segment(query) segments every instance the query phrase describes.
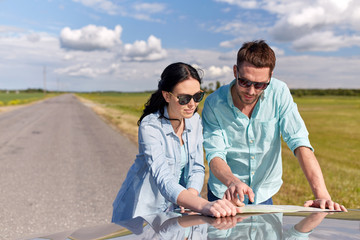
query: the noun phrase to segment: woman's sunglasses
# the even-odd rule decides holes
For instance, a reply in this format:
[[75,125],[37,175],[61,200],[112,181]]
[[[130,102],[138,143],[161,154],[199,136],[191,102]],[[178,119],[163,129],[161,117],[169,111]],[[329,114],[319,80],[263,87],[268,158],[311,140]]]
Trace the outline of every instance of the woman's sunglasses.
[[184,105],[188,104],[191,100],[192,99],[194,99],[194,102],[200,102],[203,98],[205,94],[204,90],[199,92],[194,94],[195,95],[184,94],[176,96],[173,93],[169,92],[172,95],[177,98],[178,98],[179,102],[180,105]]

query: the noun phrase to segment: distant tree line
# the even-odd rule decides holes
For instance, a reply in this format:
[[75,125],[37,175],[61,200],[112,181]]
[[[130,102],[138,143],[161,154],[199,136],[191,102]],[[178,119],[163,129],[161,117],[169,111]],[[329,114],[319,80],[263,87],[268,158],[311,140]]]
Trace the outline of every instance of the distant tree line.
[[[27,88],[29,89],[14,90],[0,89],[0,92],[3,93],[42,93],[45,91],[41,88]],[[47,90],[46,92],[51,93],[55,93],[59,91],[51,91]]]
[[213,83],[209,83],[208,86],[203,86],[202,89],[203,90],[207,93],[209,94],[213,92],[219,88],[221,87],[221,83],[218,81],[217,80],[215,84]]
[[[297,97],[308,96],[360,96],[360,89],[290,89],[290,91],[292,95]],[[206,86],[203,86],[202,89],[209,94],[221,87],[221,83],[217,80],[216,83],[210,83]]]
[[[360,97],[360,89],[290,89],[290,91],[292,95],[297,97],[308,96],[356,96]],[[21,90],[12,90],[0,89],[0,93],[9,93],[13,92],[22,93],[44,93],[43,89],[39,88],[27,88],[29,89]],[[211,83],[207,86],[203,86],[202,88],[205,92],[209,94],[221,87],[221,84],[218,80],[215,84]],[[121,94],[126,93],[128,92],[114,91],[96,91],[87,93],[112,93]],[[154,91],[150,91],[138,92],[136,93],[151,93],[155,91],[154,89]],[[56,91],[48,91],[49,93],[52,92],[58,92]],[[82,92],[85,93],[87,92]]]
[[360,96],[360,89],[290,89],[290,91],[292,95],[297,97],[308,96]]

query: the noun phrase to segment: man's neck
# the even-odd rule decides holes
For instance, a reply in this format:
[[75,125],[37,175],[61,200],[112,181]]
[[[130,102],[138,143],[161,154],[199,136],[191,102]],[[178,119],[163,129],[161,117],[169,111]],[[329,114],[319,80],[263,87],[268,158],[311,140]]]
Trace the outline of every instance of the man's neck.
[[250,118],[251,118],[252,113],[258,100],[251,104],[246,104],[242,102],[236,93],[236,90],[232,86],[231,93],[234,105],[236,107],[244,114]]

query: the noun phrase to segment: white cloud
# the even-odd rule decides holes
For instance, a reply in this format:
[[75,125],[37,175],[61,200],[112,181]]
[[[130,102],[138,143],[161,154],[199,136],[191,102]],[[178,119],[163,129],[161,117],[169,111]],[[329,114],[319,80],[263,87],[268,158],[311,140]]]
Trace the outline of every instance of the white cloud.
[[135,3],[132,7],[132,8],[127,9],[128,14],[127,15],[128,17],[132,17],[139,20],[149,21],[158,22],[164,22],[158,18],[154,18],[153,16],[154,14],[158,14],[162,15],[167,14],[168,11],[165,4],[157,3]]
[[232,5],[236,5],[243,8],[249,8],[247,9],[257,8],[259,3],[255,0],[215,0],[218,2],[224,2]]
[[358,75],[360,63],[360,57],[321,57],[306,55],[302,56],[286,56],[278,58],[277,62],[277,66],[275,69],[274,76],[279,79],[286,82],[290,88],[354,88],[359,89],[359,84],[356,75]]
[[315,7],[311,7],[303,8],[299,13],[291,15],[288,18],[288,23],[293,26],[296,27],[307,26],[310,28],[312,28],[320,23],[325,23],[326,21],[326,17],[325,10],[323,7],[317,6]]
[[111,15],[115,15],[119,13],[120,9],[120,7],[116,5],[112,2],[107,0],[73,0],[74,2],[78,2],[88,7],[104,11],[108,14]]
[[333,32],[327,31],[323,32],[316,32],[305,36],[293,42],[293,46],[296,50],[301,51],[336,51],[341,48],[351,46],[360,46],[360,36],[335,36]]
[[40,41],[41,37],[38,33],[31,33],[33,34],[29,34],[28,33],[27,38],[30,42],[36,42]]
[[[5,37],[0,38],[0,55],[4,56],[0,61],[0,69],[2,73],[0,77],[1,88],[17,88],[22,89],[30,87],[34,88],[43,87],[43,66],[47,65],[47,89],[57,89],[71,91],[88,91],[103,90],[134,91],[155,90],[162,70],[172,62],[182,61],[194,65],[195,62],[204,72],[204,85],[218,81],[225,85],[234,79],[231,69],[236,60],[236,51],[231,51],[227,53],[223,53],[216,51],[192,49],[181,50],[175,49],[167,49],[167,57],[151,62],[145,61],[140,64],[135,61],[122,61],[122,55],[114,51],[68,51],[59,47],[59,42],[57,38],[40,34],[41,38],[36,42],[30,42],[25,34],[21,37],[17,36]],[[275,69],[275,77],[286,82],[291,88],[337,88],[342,87],[355,88],[359,86],[357,78],[359,70],[360,58],[356,57],[351,58],[347,57],[281,56],[277,53],[277,65]],[[147,40],[143,52],[150,46]],[[137,53],[145,59],[147,54]],[[10,84],[8,79],[13,79]]]
[[60,41],[63,48],[79,50],[88,51],[103,49],[108,49],[122,43],[120,39],[122,31],[122,27],[119,25],[116,26],[114,30],[107,29],[106,27],[97,26],[93,25],[89,25],[79,29],[73,30],[68,27],[63,28],[60,35]]
[[10,26],[0,25],[0,33],[8,33],[6,34],[10,33],[19,32],[24,32],[24,30],[17,27]]
[[283,56],[285,53],[284,49],[278,48],[279,47],[270,46],[275,53],[276,57],[281,56]]
[[238,50],[240,45],[238,45],[237,49],[229,52],[222,53],[218,56],[219,60],[226,61],[224,62],[233,61],[235,64],[236,62],[236,58]]
[[[299,1],[294,1],[288,4],[287,2],[283,1],[278,4],[287,9],[287,11],[279,13],[276,2],[272,2],[271,8],[268,4],[268,10],[278,14],[279,20],[275,24],[273,28],[269,31],[277,41],[291,41],[295,40],[297,41],[301,38],[309,38],[314,35],[324,35],[323,32],[334,32],[340,37],[347,37],[348,32],[355,30],[353,23],[356,17],[356,8],[360,7],[360,3],[350,0],[343,1],[327,0],[320,0],[310,3],[306,1],[301,2]],[[323,47],[324,51],[328,51],[328,47]],[[307,49],[316,49],[309,46]],[[294,45],[295,50],[299,48]],[[325,43],[326,46],[329,43]],[[306,49],[305,47],[301,49]]]
[[101,68],[94,66],[90,66],[90,64],[89,63],[85,63],[83,64],[79,64],[74,66],[70,66],[63,68],[56,69],[54,72],[57,74],[71,76],[79,77],[95,78],[101,75],[105,75],[113,73],[118,67],[118,65],[114,64]]
[[242,37],[241,38],[231,39],[233,40],[224,41],[219,44],[221,47],[230,48],[234,48],[242,45],[242,43],[247,39]]
[[226,22],[216,27],[214,26],[210,28],[210,30],[216,33],[223,33],[236,36],[247,35],[253,35],[260,31],[259,27],[248,23],[244,23],[239,20],[240,19],[236,19],[230,22]]
[[220,67],[214,66],[210,66],[209,68],[205,70],[205,72],[207,79],[218,79],[223,77],[229,74],[230,73],[232,73],[232,68],[229,66],[224,66]]
[[[350,0],[338,1],[340,0],[296,0],[292,1],[284,0],[260,0],[256,1],[228,0],[215,0],[239,7],[239,18],[226,24],[222,23],[220,26],[211,28],[211,30],[226,33],[232,32],[237,34],[237,38],[222,42],[219,46],[226,47],[235,47],[241,39],[260,38],[269,34],[272,39],[276,41],[293,43],[292,48],[297,51],[332,51],[344,47],[359,46],[353,39],[358,39],[360,28],[360,1]],[[255,21],[251,24],[240,23],[245,16],[241,9],[266,11],[274,16],[272,24],[269,24],[273,27],[263,28],[263,22],[258,23]],[[340,42],[345,40],[347,45]],[[325,37],[331,37],[320,39],[320,36]],[[315,39],[321,43],[316,43]],[[337,47],[334,45],[340,43]]]
[[155,61],[163,59],[167,56],[167,51],[161,47],[161,40],[152,35],[148,38],[147,42],[142,40],[135,41],[133,44],[125,44],[124,47],[124,53],[123,60],[126,61]]
[[92,8],[97,11],[105,12],[109,15],[121,15],[119,16],[134,18],[140,20],[158,22],[162,21],[154,17],[151,15],[158,14],[163,14],[167,13],[167,9],[165,4],[159,3],[138,3],[130,4],[131,1],[126,2],[123,1],[117,4],[111,1],[107,0],[74,0],[72,1],[80,3],[86,6]]
[[156,3],[139,3],[133,6],[136,11],[150,13],[163,13],[161,12],[165,11],[166,7],[164,4]]

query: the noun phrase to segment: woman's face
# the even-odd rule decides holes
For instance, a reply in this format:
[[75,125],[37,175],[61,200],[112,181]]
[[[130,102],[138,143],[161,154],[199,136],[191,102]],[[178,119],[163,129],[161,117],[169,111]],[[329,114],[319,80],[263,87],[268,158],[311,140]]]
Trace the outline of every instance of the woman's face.
[[163,91],[163,95],[165,99],[168,103],[168,112],[170,118],[178,119],[182,120],[184,118],[188,118],[192,117],[199,103],[195,102],[193,98],[186,104],[182,105],[179,102],[178,96],[185,95],[190,95],[192,96],[200,91],[200,85],[199,81],[190,77],[190,78],[181,82],[176,85],[171,93]]

